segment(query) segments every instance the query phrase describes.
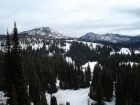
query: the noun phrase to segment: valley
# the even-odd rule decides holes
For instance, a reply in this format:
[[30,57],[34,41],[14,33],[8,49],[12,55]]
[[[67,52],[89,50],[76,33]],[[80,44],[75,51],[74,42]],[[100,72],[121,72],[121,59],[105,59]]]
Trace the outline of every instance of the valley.
[[[126,94],[126,95],[131,94],[134,98],[127,96],[124,102],[131,98],[131,100],[135,100],[135,98],[139,97],[139,94],[133,94],[133,92],[139,91],[138,86],[139,88],[139,83],[137,79],[139,77],[138,72],[139,74],[140,60],[140,47],[136,44],[124,44],[101,42],[93,41],[95,42],[89,41],[83,41],[77,38],[61,38],[47,37],[43,34],[44,35],[30,35],[25,32],[24,31],[24,35],[20,35],[20,39],[19,41],[21,48],[22,59],[23,67],[25,71],[25,78],[28,85],[29,96],[30,96],[32,105],[35,105],[41,101],[46,101],[41,97],[46,97],[47,104],[50,104],[51,97],[55,95],[58,105],[62,104],[65,105],[67,101],[72,105],[87,105],[94,104],[99,100],[95,98],[97,89],[101,88],[103,89],[97,91],[103,92],[103,102],[107,105],[115,105],[116,100],[122,99],[121,98],[120,92]],[[3,59],[4,61],[3,55],[5,51],[5,37],[1,36],[0,45],[1,74],[3,74]],[[0,103],[6,103],[6,96],[5,98],[2,91],[3,89],[2,84],[0,88],[1,92]],[[117,79],[121,79],[123,85],[120,87],[119,83]],[[1,75],[0,82],[3,83],[2,79],[4,75]],[[98,79],[101,83],[98,88],[95,87],[98,86]],[[136,90],[131,91],[129,90],[134,89],[133,85],[135,85]],[[128,89],[127,91],[126,87],[131,86],[129,85],[133,86]],[[118,87],[121,89],[124,89],[119,91]],[[120,78],[117,78],[119,74]],[[131,78],[135,78],[132,80]],[[42,95],[39,97],[37,96]],[[127,84],[124,83],[127,82]]]

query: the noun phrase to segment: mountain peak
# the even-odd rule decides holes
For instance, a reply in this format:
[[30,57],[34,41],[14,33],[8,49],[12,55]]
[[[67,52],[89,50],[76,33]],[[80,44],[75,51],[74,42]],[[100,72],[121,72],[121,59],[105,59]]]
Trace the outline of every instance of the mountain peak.
[[138,36],[131,36],[116,34],[111,33],[101,34],[97,34],[90,32],[86,34],[79,38],[80,40],[93,41],[101,41],[105,42],[120,43],[130,43],[133,42],[131,43],[140,42],[140,37]]
[[55,31],[52,29],[48,27],[43,27],[39,28],[35,28],[27,31],[24,31],[18,34],[25,35],[39,35],[49,38],[59,38],[57,39],[65,38],[69,38],[66,36],[61,34],[56,31]]

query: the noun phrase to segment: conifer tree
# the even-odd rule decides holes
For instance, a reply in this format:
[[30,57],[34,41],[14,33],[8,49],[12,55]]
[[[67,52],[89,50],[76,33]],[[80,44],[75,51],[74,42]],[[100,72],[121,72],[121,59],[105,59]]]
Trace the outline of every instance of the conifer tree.
[[12,85],[12,94],[11,101],[13,105],[18,105],[17,98],[17,96],[14,85]]
[[35,71],[34,65],[30,65],[31,67],[32,73],[31,71],[30,77],[31,77],[29,85],[29,91],[32,102],[34,102],[34,105],[38,105],[41,104],[40,90],[39,85],[39,80],[37,75]]
[[66,102],[66,105],[70,105],[70,103],[68,102]]
[[111,101],[113,94],[113,78],[112,78],[110,70],[105,67],[104,66],[101,72],[102,76],[101,74],[101,79],[102,87],[104,95],[106,101]]
[[85,80],[85,76],[82,70],[81,71],[81,78],[80,82],[81,80],[80,87],[81,88],[85,88],[85,83],[86,85]]
[[48,92],[51,94],[57,92],[57,90],[55,82],[55,77],[52,70],[50,69],[48,69],[48,76],[49,84],[49,88]]
[[49,105],[57,105],[57,100],[55,96],[51,96],[51,104]]
[[[11,68],[6,68],[5,71],[9,73],[10,77],[8,79],[10,80],[5,83],[9,85],[7,86],[9,86],[5,92],[6,94],[4,95],[10,98],[7,100],[7,104],[14,105],[15,102],[16,103],[18,104],[16,105],[29,105],[29,99],[27,91],[27,87],[25,82],[24,71],[22,67],[21,53],[20,51],[19,38],[18,31],[16,25],[16,23],[14,23],[13,35],[12,44],[13,47],[12,47],[10,55],[11,56],[10,60],[7,59],[7,61],[12,61],[10,63],[11,66],[8,66]],[[12,100],[14,100],[14,103],[13,104]],[[17,98],[14,98],[15,97]]]
[[41,92],[41,105],[48,105],[47,102],[46,98],[45,93]]
[[115,105],[126,105],[124,103],[123,90],[122,83],[120,75],[117,76],[116,88],[116,92],[115,90],[116,94],[116,100]]
[[96,86],[96,90],[95,94],[94,98],[95,96],[95,101],[98,102],[94,105],[105,105],[103,97],[103,93],[100,79],[99,78],[97,85]]
[[7,28],[7,33],[5,46],[5,51],[8,55],[10,53],[11,45],[10,39],[9,36],[8,30]]
[[91,81],[90,91],[90,95],[89,93],[90,98],[94,99],[94,97],[96,90],[96,86],[98,82],[98,81],[100,78],[101,73],[101,69],[99,65],[97,63],[94,68],[92,82]]
[[11,70],[12,64],[11,66],[12,61],[11,56],[11,45],[8,31],[7,30],[7,34],[5,46],[5,64],[4,79],[4,88],[5,96],[9,97],[9,100],[8,98],[7,103],[11,104],[12,105],[18,102],[17,101],[17,100],[14,99],[14,96],[16,96],[15,89],[13,85],[13,81],[11,79],[13,75],[12,76]]
[[132,97],[131,101],[132,99],[132,104],[137,105],[139,105],[140,103],[140,64],[139,64],[137,69],[136,70],[134,66],[132,71],[133,73],[132,72],[133,76],[133,80],[134,78],[133,84],[133,88]]
[[91,81],[91,69],[89,63],[88,64],[87,69],[89,78]]
[[89,87],[90,86],[91,74],[91,70],[89,64],[88,65],[86,71],[85,69],[86,82],[86,87]]

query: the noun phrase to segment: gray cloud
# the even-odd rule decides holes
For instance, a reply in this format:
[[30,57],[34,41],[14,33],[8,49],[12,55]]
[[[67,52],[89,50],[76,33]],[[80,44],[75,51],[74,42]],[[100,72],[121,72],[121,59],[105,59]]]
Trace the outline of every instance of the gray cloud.
[[17,23],[17,25],[19,32],[32,29],[34,28],[43,27],[49,27],[65,35],[78,37],[83,35],[87,33],[88,32],[101,33],[99,34],[110,33],[114,33],[127,34],[136,35],[140,33],[139,29],[140,27],[140,18],[139,20],[140,12],[140,1],[138,0],[115,0],[117,1],[111,0],[58,0],[26,0],[22,1],[16,0],[13,1],[9,0],[0,0],[0,4],[2,4],[0,8],[0,34],[5,34],[8,26],[10,32],[12,32],[13,25],[14,19]]

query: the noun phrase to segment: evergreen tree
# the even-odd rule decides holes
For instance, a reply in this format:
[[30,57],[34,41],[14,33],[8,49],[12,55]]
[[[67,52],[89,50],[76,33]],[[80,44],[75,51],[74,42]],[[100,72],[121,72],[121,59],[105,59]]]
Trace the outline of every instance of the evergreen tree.
[[35,71],[34,65],[31,64],[30,66],[32,71],[31,70],[30,76],[31,78],[29,84],[29,91],[31,99],[31,101],[35,104],[33,105],[37,105],[41,104],[41,98],[40,95],[41,97],[40,92],[39,84],[40,86],[39,81],[39,80],[37,75]]
[[55,77],[52,70],[50,69],[48,69],[48,78],[49,84],[49,88],[48,92],[51,94],[57,92],[57,90],[55,82]]
[[90,95],[90,98],[94,99],[94,97],[96,90],[96,86],[98,82],[98,81],[100,78],[101,73],[101,69],[99,65],[97,63],[94,68],[92,82],[91,83],[89,97]]
[[88,65],[86,71],[85,69],[86,82],[86,87],[89,87],[90,86],[91,74],[91,70],[89,64]]
[[11,101],[13,105],[18,105],[17,98],[17,96],[14,85],[12,85],[12,92],[11,96],[12,94]]
[[[4,95],[10,98],[7,100],[7,104],[14,105],[15,102],[16,103],[18,104],[16,105],[29,105],[29,99],[27,91],[27,87],[25,82],[24,71],[22,67],[22,64],[21,55],[19,41],[18,31],[16,25],[16,23],[14,23],[13,36],[12,42],[13,48],[12,46],[10,57],[11,55],[10,66],[11,64],[10,68],[6,68],[5,71],[9,73],[10,77],[9,78],[8,77],[9,81],[6,81],[5,84],[8,84],[11,89],[7,89],[5,92],[6,94]],[[13,104],[12,100],[14,100],[14,103]],[[15,97],[17,98],[14,98]]]
[[126,105],[124,103],[123,90],[122,83],[120,75],[117,76],[116,88],[116,92],[115,90],[116,94],[116,100],[115,105]]
[[4,79],[4,88],[5,96],[9,97],[9,100],[8,98],[7,103],[12,104],[10,105],[15,105],[13,104],[17,103],[17,99],[15,98],[16,94],[15,91],[15,87],[14,87],[12,79],[11,79],[13,75],[12,74],[11,69],[12,67],[11,62],[12,64],[11,53],[11,45],[8,31],[7,30],[7,34],[5,46],[5,64]]
[[85,84],[86,84],[85,80],[85,76],[82,70],[81,71],[81,78],[80,83],[81,81],[80,86],[80,88],[85,88],[86,87]]
[[7,34],[5,46],[5,52],[8,54],[10,54],[11,44],[8,31],[7,29]]
[[[139,64],[137,69],[134,69],[134,66],[132,70],[133,74],[134,81],[133,82],[133,87],[132,97],[131,101],[132,99],[132,104],[135,105],[139,105],[140,103],[140,64]],[[135,78],[134,79],[134,77],[135,77]]]
[[57,100],[55,96],[51,96],[51,104],[49,105],[57,105]]
[[113,92],[113,80],[110,70],[105,67],[104,66],[101,72],[101,79],[102,87],[104,95],[106,101],[111,101],[112,100]]
[[68,102],[66,102],[66,105],[70,105],[70,103]]
[[89,82],[91,79],[91,69],[89,64],[88,62],[87,70],[89,78]]
[[98,102],[94,105],[105,105],[103,97],[103,93],[100,79],[99,78],[97,85],[96,86],[96,90],[95,94],[94,98],[95,96],[95,101]]

